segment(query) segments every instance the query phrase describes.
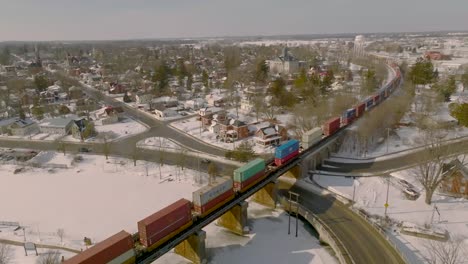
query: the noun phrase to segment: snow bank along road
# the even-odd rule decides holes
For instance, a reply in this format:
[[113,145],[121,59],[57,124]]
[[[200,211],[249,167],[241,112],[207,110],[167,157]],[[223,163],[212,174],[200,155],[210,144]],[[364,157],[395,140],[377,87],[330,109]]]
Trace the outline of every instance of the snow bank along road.
[[303,181],[300,181],[292,187],[291,191],[295,192],[300,194],[300,204],[315,214],[327,225],[342,242],[349,252],[356,264],[378,263],[383,264],[405,263],[395,249],[378,233],[374,230],[372,226],[330,195],[318,195],[308,188],[309,184]]
[[[319,170],[341,173],[349,173],[358,174],[362,173],[381,174],[403,169],[410,167],[418,163],[423,162],[421,154],[429,150],[425,148],[414,150],[410,150],[407,152],[402,152],[397,155],[392,155],[387,158],[374,158],[366,160],[357,160],[351,159],[347,160],[343,158],[338,159],[324,160],[324,166],[320,166]],[[449,153],[451,154],[468,153],[468,138],[463,139],[465,140],[446,143],[442,148],[443,153]]]

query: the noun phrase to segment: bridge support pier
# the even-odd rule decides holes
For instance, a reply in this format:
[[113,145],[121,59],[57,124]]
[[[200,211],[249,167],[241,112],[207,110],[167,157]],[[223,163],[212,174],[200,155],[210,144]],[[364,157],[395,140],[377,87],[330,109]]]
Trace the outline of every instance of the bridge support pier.
[[303,171],[300,165],[298,164],[299,165],[295,166],[288,171],[283,176],[296,179],[300,179],[303,178]]
[[206,232],[202,230],[196,232],[178,245],[174,249],[175,253],[180,255],[196,264],[203,264],[207,263],[205,242],[206,238]]
[[218,225],[228,229],[232,232],[239,235],[243,235],[248,233],[247,220],[247,214],[248,202],[244,201],[235,206],[230,210],[224,214],[218,219],[217,223]]
[[276,208],[277,196],[277,182],[271,182],[254,194],[252,199],[257,203],[258,203],[267,207],[275,209]]

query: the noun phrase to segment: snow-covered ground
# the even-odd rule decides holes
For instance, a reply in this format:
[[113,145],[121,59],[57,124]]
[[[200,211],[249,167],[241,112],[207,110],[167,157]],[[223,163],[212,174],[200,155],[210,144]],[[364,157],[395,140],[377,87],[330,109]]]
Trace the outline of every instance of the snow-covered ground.
[[141,133],[147,130],[147,127],[141,123],[130,118],[125,118],[124,120],[117,123],[105,125],[96,125],[95,128],[98,133],[104,134],[108,134],[112,140],[120,139],[127,136]]
[[[241,258],[243,263],[307,263],[312,264],[327,263],[339,263],[330,254],[327,250],[320,246],[318,240],[310,232],[310,227],[299,221],[299,236],[296,238],[293,234],[288,236],[287,231],[288,219],[287,214],[280,210],[272,210],[252,202],[248,206],[249,224],[251,229],[250,234],[243,237],[233,234],[213,223],[204,228],[207,233],[207,251],[210,263],[240,263]],[[174,263],[185,264],[190,262],[172,252],[167,254],[155,263],[165,264]],[[290,228],[295,228],[294,220]]]
[[[0,203],[1,221],[14,221],[27,228],[25,234],[27,241],[51,245],[59,245],[75,249],[84,249],[83,237],[90,237],[93,242],[98,242],[123,229],[133,233],[137,231],[137,221],[158,210],[180,198],[191,199],[191,193],[202,185],[194,183],[200,179],[207,184],[207,175],[186,169],[181,172],[177,167],[165,165],[161,167],[162,178],[157,164],[138,161],[135,167],[132,160],[117,158],[109,158],[93,155],[76,155],[51,152],[41,152],[32,161],[41,164],[67,165],[68,169],[56,168],[39,168],[27,167],[18,174],[12,173],[20,165],[0,165],[0,185],[0,201],[9,201]],[[251,203],[249,213],[254,220],[250,221],[251,234],[246,237],[238,237],[213,224],[206,227],[208,252],[213,263],[238,263],[238,259],[248,257],[251,263],[284,263],[288,260],[304,263],[334,263],[334,260],[301,222],[299,238],[286,236],[287,218],[281,210],[273,211]],[[6,228],[1,228],[0,239],[23,241],[24,237],[22,230],[16,231]],[[14,258],[12,263],[34,263],[37,257],[31,255],[27,257],[23,256],[22,247],[14,247]],[[171,252],[155,263],[188,263],[184,259]],[[62,243],[56,233],[59,227],[66,232]],[[77,156],[83,157],[81,161],[77,160]],[[273,252],[263,253],[274,248]],[[41,248],[40,253],[48,251]],[[69,257],[71,252],[64,255]]]
[[[86,140],[87,142],[98,141],[105,136],[106,136],[108,140],[115,140],[120,139],[127,136],[141,133],[147,130],[147,127],[141,123],[130,118],[125,118],[124,120],[117,123],[105,125],[95,125],[96,131],[101,134],[100,136]],[[57,140],[71,142],[80,142],[80,139],[75,138],[71,135],[63,136],[64,135],[53,134],[39,133],[34,135],[22,136],[9,136],[6,134],[0,134],[0,137],[4,137],[13,139],[34,140],[40,140],[53,141]]]
[[[420,130],[414,126],[402,126],[392,131],[388,139],[382,139],[382,141],[376,148],[371,150],[366,154],[360,151],[359,144],[357,138],[348,138],[342,145],[338,153],[333,154],[334,157],[353,158],[376,157],[405,150],[422,146],[425,142],[421,138]],[[463,87],[459,86],[456,93],[451,98],[451,102],[442,104],[434,116],[435,120],[447,122],[456,120],[449,114],[448,105],[452,102],[468,100],[468,90],[463,92]],[[468,137],[468,127],[457,126],[452,129],[447,130],[442,140],[446,140],[464,137]],[[412,121],[408,113],[402,118],[406,121]],[[355,129],[358,123],[349,128],[350,129]]]
[[[355,187],[355,206],[364,210],[373,215],[384,216],[387,190],[387,184],[389,188],[387,215],[391,218],[399,222],[409,222],[421,227],[432,225],[432,229],[438,229],[447,230],[450,236],[463,239],[466,246],[468,249],[468,200],[461,198],[454,198],[435,194],[433,197],[433,204],[437,206],[440,216],[438,215],[433,206],[427,205],[424,200],[425,196],[424,190],[421,185],[417,182],[411,169],[392,173],[392,177],[388,183],[386,179],[378,177],[366,177],[353,179],[349,178],[320,175],[314,175],[314,180],[320,185],[351,200],[353,197],[353,190]],[[423,257],[428,257],[427,246],[428,240],[423,238],[419,238],[399,233],[397,228],[393,228],[398,232],[393,232],[393,236],[400,240],[403,243],[409,255],[422,261]],[[399,179],[403,179],[410,183],[420,194],[419,198],[413,201],[406,198],[402,190],[405,188],[399,183]]]
[[137,147],[151,149],[156,150],[163,149],[167,150],[171,149],[174,150],[179,151],[183,148],[181,146],[166,138],[158,137],[151,137],[140,141],[137,143]]
[[[20,246],[10,246],[10,258],[8,264],[37,264],[37,260],[43,255],[47,254],[49,251],[49,249],[39,248],[38,247],[37,252],[40,256],[36,256],[34,251],[28,251],[28,256],[25,255],[24,247]],[[65,256],[63,257],[68,258],[74,255],[75,254],[67,251],[60,250],[58,251],[60,255],[61,256]]]

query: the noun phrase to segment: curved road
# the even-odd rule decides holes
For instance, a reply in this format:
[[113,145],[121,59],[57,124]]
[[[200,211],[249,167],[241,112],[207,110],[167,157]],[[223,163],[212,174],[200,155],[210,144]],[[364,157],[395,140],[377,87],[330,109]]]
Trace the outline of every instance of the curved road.
[[[325,171],[343,173],[353,173],[357,174],[364,173],[383,173],[395,171],[407,168],[413,165],[427,161],[426,157],[429,150],[426,148],[420,148],[422,149],[411,150],[392,155],[391,154],[384,158],[377,159],[375,158],[358,160],[359,159],[342,159],[342,161],[332,160],[325,160],[323,165],[330,165],[328,166],[322,166],[318,168]],[[453,141],[443,145],[441,148],[441,152],[450,155],[461,153],[468,153],[468,137],[466,139],[454,142]]]
[[143,113],[139,110],[129,106],[124,103],[102,94],[101,92],[93,88],[83,85],[82,86],[83,91],[93,98],[96,98],[106,103],[115,107],[119,106],[124,109],[127,115],[146,124],[149,128],[149,130],[143,133],[118,141],[118,144],[121,144],[123,149],[128,149],[128,147],[134,147],[139,140],[150,137],[162,137],[171,139],[188,148],[198,151],[218,156],[224,157],[226,151],[217,147],[200,141],[179,131],[176,129],[169,126],[169,122],[165,122],[151,117],[146,113]]
[[341,241],[348,250],[356,264],[367,264],[374,263],[385,264],[396,263],[394,264],[404,263],[397,251],[368,223],[354,213],[347,207],[330,195],[320,195],[316,194],[308,188],[309,183],[301,181],[292,187],[292,191],[300,194],[299,203],[315,214],[330,228]]

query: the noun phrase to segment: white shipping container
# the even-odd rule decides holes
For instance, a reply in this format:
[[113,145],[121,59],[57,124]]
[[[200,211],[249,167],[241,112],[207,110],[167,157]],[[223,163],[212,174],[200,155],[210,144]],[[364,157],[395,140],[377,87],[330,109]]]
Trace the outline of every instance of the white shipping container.
[[322,137],[322,129],[319,127],[317,127],[304,133],[302,137],[302,142],[307,143],[307,145],[311,145],[319,141]]
[[202,206],[212,200],[216,198],[220,195],[224,193],[233,188],[233,181],[231,178],[227,177],[220,177],[222,178],[217,178],[215,182],[214,182],[209,185],[205,186],[194,192],[193,193],[193,198],[192,200],[194,204],[198,206]]

